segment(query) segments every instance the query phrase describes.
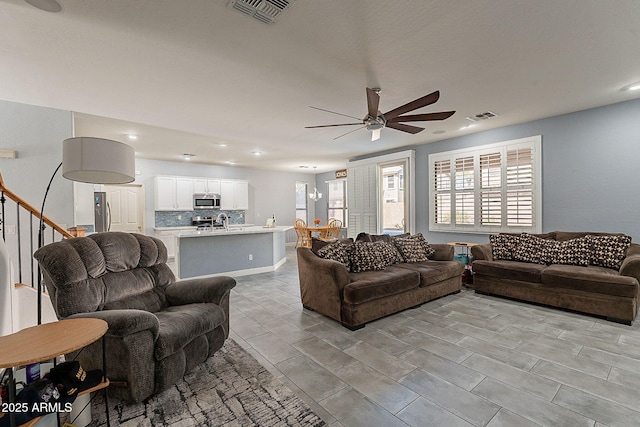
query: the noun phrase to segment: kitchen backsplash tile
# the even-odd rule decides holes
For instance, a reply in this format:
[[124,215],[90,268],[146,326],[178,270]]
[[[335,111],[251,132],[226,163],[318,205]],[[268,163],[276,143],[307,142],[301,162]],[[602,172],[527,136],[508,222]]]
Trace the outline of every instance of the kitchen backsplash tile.
[[245,224],[245,211],[203,210],[193,211],[155,211],[155,227],[171,227],[192,226],[192,216],[215,217],[222,212],[228,215],[230,224]]

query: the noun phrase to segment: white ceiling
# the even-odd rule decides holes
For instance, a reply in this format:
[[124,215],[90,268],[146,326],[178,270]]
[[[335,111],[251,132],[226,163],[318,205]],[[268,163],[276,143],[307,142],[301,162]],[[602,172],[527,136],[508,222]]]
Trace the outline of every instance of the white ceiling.
[[[317,166],[317,172],[343,168],[348,157],[422,143],[623,101],[640,96],[640,92],[624,92],[621,87],[640,80],[640,1],[636,0],[485,0],[298,0],[274,25],[263,24],[228,7],[228,0],[59,0],[64,10],[58,14],[41,11],[21,0],[0,0],[0,99],[75,111],[76,134],[115,139],[133,145],[140,158],[180,160],[182,153],[195,153],[194,162],[217,164],[232,161],[241,166],[297,172],[300,165]],[[439,102],[415,112],[458,111],[447,121],[412,123],[426,128],[415,136],[386,128],[375,143],[365,128],[334,141],[335,137],[355,127],[308,129],[304,126],[348,122],[354,120],[308,108],[314,106],[358,117],[366,115],[365,87],[382,87],[380,109],[384,112],[438,89],[442,93]],[[459,130],[470,122],[464,117],[492,110],[499,115],[468,130]],[[138,141],[129,141],[124,134],[139,133]]]

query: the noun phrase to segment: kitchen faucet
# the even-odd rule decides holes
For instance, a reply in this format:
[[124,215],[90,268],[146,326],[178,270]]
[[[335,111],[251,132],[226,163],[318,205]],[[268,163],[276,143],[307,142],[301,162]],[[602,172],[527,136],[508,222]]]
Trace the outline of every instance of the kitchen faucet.
[[227,214],[223,212],[222,212],[218,214],[216,220],[218,222],[222,222],[225,229],[226,230],[228,231],[229,229],[229,218]]

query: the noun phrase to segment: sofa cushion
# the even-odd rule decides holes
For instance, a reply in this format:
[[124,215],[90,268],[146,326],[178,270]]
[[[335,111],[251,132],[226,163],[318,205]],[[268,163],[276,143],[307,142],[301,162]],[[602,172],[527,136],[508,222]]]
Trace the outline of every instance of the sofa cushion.
[[223,310],[219,305],[211,303],[200,303],[178,306],[173,306],[159,312],[155,313],[159,321],[159,334],[155,344],[155,360],[161,360],[183,348],[195,338],[206,333],[211,331],[225,322],[225,314]]
[[[312,237],[311,242],[311,249],[313,253],[317,255],[319,250],[325,246],[334,243],[336,240],[330,241],[332,240],[325,240],[319,239],[315,237]],[[354,239],[350,238],[346,238],[344,239],[337,239],[337,242],[338,241],[346,245],[352,244]]]
[[369,271],[357,273],[350,273],[349,275],[352,282],[346,285],[343,291],[344,301],[353,304],[358,304],[377,299],[404,292],[418,287],[420,283],[420,275],[418,272],[402,268],[397,265],[387,267],[384,271]]
[[488,260],[477,260],[473,262],[473,270],[475,274],[498,278],[509,279],[540,284],[542,271],[548,268],[546,265],[504,260],[486,261]]
[[591,264],[598,266],[610,268],[619,269],[631,244],[631,237],[624,235],[612,235],[606,236],[588,235],[586,238],[592,249],[592,253]]
[[560,288],[578,290],[586,292],[633,298],[637,296],[638,292],[638,283],[635,278],[626,276],[620,276],[617,271],[609,268],[594,266],[551,265],[544,270],[541,275],[543,285]]
[[420,275],[420,287],[424,287],[432,285],[454,277],[460,277],[462,274],[465,268],[464,264],[456,261],[436,261],[429,260],[422,262],[397,264],[397,267],[406,269],[418,272]]
[[525,233],[523,233],[518,241],[518,245],[513,249],[513,260],[531,263],[544,263],[541,258],[542,256],[542,252],[546,246],[550,244],[551,240],[544,239]]
[[325,259],[330,259],[341,263],[348,267],[349,267],[349,254],[347,249],[347,245],[339,241],[338,241],[328,244],[319,249],[317,253],[318,256]]
[[384,270],[389,264],[385,256],[384,242],[369,242],[355,241],[349,251],[349,262],[350,270],[355,273],[374,270]]
[[405,262],[410,263],[426,261],[431,256],[435,255],[435,250],[430,246],[422,234],[419,233],[414,235],[403,237],[395,237],[391,240],[402,256]]
[[513,252],[519,241],[521,235],[505,234],[495,234],[489,236],[492,253],[494,260],[513,260]]
[[564,241],[548,241],[542,249],[541,258],[542,263],[551,264],[564,264],[584,266],[588,266],[591,261],[592,253],[591,244],[587,238],[583,237]]

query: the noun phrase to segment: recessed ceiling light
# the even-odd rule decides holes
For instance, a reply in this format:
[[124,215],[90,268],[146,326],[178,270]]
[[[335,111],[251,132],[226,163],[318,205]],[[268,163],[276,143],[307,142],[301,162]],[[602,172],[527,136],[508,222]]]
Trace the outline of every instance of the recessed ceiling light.
[[235,162],[231,161],[225,161],[225,163],[231,165],[235,165]]
[[442,134],[446,132],[443,130],[436,130],[431,133],[433,134]]
[[637,83],[633,83],[624,87],[623,88],[624,91],[633,91],[640,90],[640,82],[635,82]]
[[223,147],[223,148],[228,146],[228,144],[222,143],[218,144],[219,147]]
[[258,151],[253,151],[252,154],[256,155],[254,156],[259,156],[263,154],[262,152]]
[[138,138],[136,134],[129,134],[127,135],[128,139],[133,140],[137,140],[137,138]]
[[299,168],[303,168],[304,169],[309,168],[309,166],[301,165],[300,164]]
[[473,124],[468,124],[470,125],[466,125],[458,129],[461,130],[465,130],[476,126]]
[[184,153],[183,155],[183,159],[186,160],[191,160],[195,155],[196,154],[188,153]]

